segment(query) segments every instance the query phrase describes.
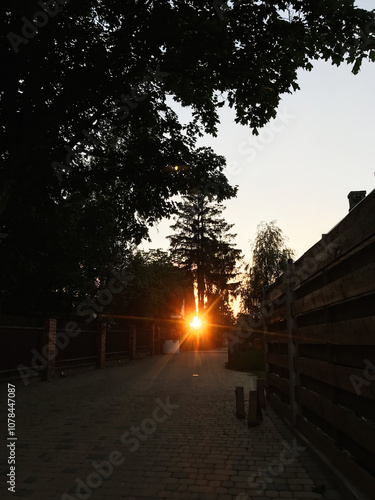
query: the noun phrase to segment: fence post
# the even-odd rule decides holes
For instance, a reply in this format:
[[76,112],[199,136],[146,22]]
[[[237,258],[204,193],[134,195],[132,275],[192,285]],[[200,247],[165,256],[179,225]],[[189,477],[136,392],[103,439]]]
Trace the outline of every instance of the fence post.
[[98,330],[97,353],[97,365],[99,369],[105,368],[106,356],[106,341],[107,329],[107,325],[105,321],[100,321],[99,324]]
[[295,387],[300,385],[299,376],[295,371],[294,362],[295,358],[299,356],[298,344],[294,342],[293,335],[293,331],[295,327],[295,321],[293,316],[292,307],[294,300],[294,293],[291,288],[291,280],[294,267],[292,260],[288,258],[288,264],[286,274],[286,300],[287,322],[288,348],[288,358],[289,380],[289,389],[292,424],[296,425],[297,416],[300,415],[300,408],[296,400],[295,393]]
[[43,349],[43,352],[46,356],[47,360],[47,364],[45,370],[45,379],[48,381],[55,376],[55,369],[56,347],[56,340],[57,320],[49,318],[45,320],[43,342],[47,349]]
[[130,358],[132,360],[134,360],[136,356],[136,325],[132,324],[131,326],[130,324],[129,346]]
[[[263,337],[264,349],[265,371],[265,386],[267,391],[266,393],[268,398],[269,375],[270,368],[268,360],[269,346],[268,340],[269,340],[268,332],[268,328],[265,314],[262,314],[263,318]],[[263,304],[265,304],[266,296],[266,291],[264,287],[263,289],[262,306],[261,312],[263,309]]]

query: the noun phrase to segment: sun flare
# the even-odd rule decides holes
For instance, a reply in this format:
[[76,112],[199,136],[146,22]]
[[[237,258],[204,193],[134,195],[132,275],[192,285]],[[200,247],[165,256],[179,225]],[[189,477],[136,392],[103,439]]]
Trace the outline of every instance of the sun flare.
[[189,322],[190,327],[197,329],[201,328],[202,324],[202,322],[196,315],[190,323]]

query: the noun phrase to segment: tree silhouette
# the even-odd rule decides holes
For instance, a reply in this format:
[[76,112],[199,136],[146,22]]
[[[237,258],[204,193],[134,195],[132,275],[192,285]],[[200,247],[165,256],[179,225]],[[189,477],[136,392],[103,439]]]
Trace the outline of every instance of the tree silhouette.
[[235,224],[228,224],[221,216],[224,207],[214,199],[200,194],[192,194],[184,197],[182,202],[177,203],[178,213],[176,223],[170,227],[175,231],[173,235],[168,236],[170,243],[170,250],[174,261],[196,285],[198,314],[202,314],[211,307],[215,305],[223,315],[229,314],[229,303],[230,295],[236,292],[239,283],[232,282],[237,275],[237,264],[241,257],[241,251],[235,247],[231,241],[236,235],[229,232]]
[[257,313],[258,304],[252,304],[251,298],[262,299],[264,287],[273,283],[286,269],[287,261],[294,255],[294,251],[286,246],[286,238],[279,227],[276,224],[276,219],[268,223],[262,221],[257,228],[257,233],[252,248],[252,263],[247,266],[247,276],[241,290],[243,309],[247,312],[252,312]]
[[[0,259],[6,272],[1,277],[0,301],[8,311],[17,309],[18,304],[29,303],[28,310],[39,310],[47,304],[68,304],[93,284],[104,268],[116,266],[121,248],[147,236],[148,227],[173,210],[172,196],[189,193],[191,189],[211,184],[221,199],[230,197],[230,188],[222,172],[223,160],[208,149],[196,149],[197,136],[217,133],[218,111],[226,102],[235,110],[237,122],[251,127],[254,133],[275,116],[282,95],[298,89],[298,69],[311,70],[314,59],[328,60],[337,65],[347,61],[357,73],[364,58],[375,59],[374,12],[356,8],[353,0],[290,1],[168,0],[96,0],[32,2],[28,0],[2,0],[0,61],[3,77],[0,81],[1,122],[0,133]],[[172,99],[191,110],[192,118],[188,124],[182,123],[170,104]],[[173,165],[188,166],[176,170]]]

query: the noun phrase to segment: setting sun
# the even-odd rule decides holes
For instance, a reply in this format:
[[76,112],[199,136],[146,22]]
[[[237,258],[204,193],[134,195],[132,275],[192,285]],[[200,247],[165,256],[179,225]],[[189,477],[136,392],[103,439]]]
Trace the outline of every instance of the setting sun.
[[199,328],[201,328],[202,324],[202,322],[197,316],[193,318],[192,322],[189,323],[190,327],[198,329]]

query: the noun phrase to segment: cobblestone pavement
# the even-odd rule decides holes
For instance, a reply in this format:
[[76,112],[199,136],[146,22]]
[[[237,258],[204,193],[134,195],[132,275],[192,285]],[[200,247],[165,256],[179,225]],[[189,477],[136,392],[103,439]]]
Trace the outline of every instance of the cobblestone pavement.
[[1,406],[2,440],[0,470],[2,479],[0,495],[2,499],[25,497],[38,500],[115,499],[263,500],[271,498],[318,499],[345,500],[313,459],[270,408],[265,409],[264,419],[259,426],[249,427],[235,416],[235,386],[244,386],[246,395],[249,384],[249,374],[225,369],[226,352],[186,352],[178,355],[157,356],[102,370],[93,370],[48,382],[33,382],[27,387],[21,382],[16,382],[16,493],[9,493],[6,475],[9,471],[6,435],[6,384],[1,384]]

